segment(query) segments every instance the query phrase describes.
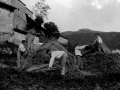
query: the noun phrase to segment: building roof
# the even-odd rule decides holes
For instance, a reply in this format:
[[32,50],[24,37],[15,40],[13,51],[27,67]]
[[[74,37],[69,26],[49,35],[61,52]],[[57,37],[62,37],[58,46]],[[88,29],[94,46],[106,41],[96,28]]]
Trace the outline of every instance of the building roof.
[[26,35],[28,32],[26,31],[15,28],[14,27],[14,31],[15,31],[22,34]]
[[20,0],[17,1],[19,1],[25,6],[27,5]]
[[26,9],[30,11],[32,14],[33,12],[29,9],[27,8],[25,2],[24,4],[21,0],[17,0],[19,1],[24,5]]
[[0,1],[0,7],[4,8],[8,10],[12,11],[17,8],[13,6]]
[[24,5],[27,10],[29,10],[33,15],[33,12],[29,9],[27,8],[25,2],[24,4],[21,0],[17,0],[19,1]]
[[25,8],[33,14],[33,12],[29,9],[26,7]]

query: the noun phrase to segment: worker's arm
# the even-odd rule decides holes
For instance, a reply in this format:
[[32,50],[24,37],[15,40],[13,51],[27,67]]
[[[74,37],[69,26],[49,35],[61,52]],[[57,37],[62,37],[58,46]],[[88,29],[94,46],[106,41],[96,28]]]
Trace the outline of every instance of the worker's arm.
[[87,45],[82,45],[84,46],[80,46],[76,48],[76,49],[80,50],[85,48]]
[[94,42],[95,44],[97,42],[97,38]]
[[52,54],[49,64],[49,67],[52,67],[54,62],[55,56],[56,55]]
[[39,42],[40,47],[42,45],[44,44]]

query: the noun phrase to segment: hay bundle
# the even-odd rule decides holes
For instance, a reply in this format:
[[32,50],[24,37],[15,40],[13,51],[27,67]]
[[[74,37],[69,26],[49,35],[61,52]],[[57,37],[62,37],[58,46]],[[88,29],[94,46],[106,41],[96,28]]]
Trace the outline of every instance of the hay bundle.
[[97,53],[93,54],[90,54],[88,55],[83,58],[84,64],[84,70],[90,71],[91,72],[95,74],[109,74],[116,73],[120,73],[120,54],[106,53]]
[[[68,62],[66,62],[70,65],[69,66],[68,65],[69,69],[74,70],[71,68],[74,68],[75,64],[75,59],[74,55],[73,55],[66,50],[61,44],[55,41],[51,41],[47,43],[40,47],[39,50],[35,51],[37,52],[31,53],[31,55],[29,55],[25,61],[28,61],[26,63],[28,64],[25,65],[25,69],[26,67],[27,69],[35,65],[41,65],[42,66],[43,65],[44,67],[44,64],[48,64],[50,59],[50,57],[46,54],[46,50],[49,49],[55,51],[53,50],[58,50],[65,51],[68,55],[69,59],[68,57]],[[61,64],[59,62],[61,61],[59,60],[55,60],[55,63],[57,63],[57,66]]]

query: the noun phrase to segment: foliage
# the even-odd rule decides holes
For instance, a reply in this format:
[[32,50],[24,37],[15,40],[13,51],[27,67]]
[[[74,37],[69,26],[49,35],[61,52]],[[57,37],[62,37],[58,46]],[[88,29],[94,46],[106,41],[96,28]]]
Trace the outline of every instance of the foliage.
[[35,29],[37,33],[41,33],[43,31],[42,26],[42,25],[44,22],[44,21],[42,16],[36,16],[35,21],[34,19],[35,25]]
[[47,37],[51,37],[53,33],[58,32],[59,33],[57,25],[53,22],[47,22],[49,23],[45,23],[44,26],[45,29],[44,32],[46,36]]
[[49,8],[50,9],[51,9],[49,5],[44,2],[47,0],[41,0],[37,2],[33,8],[33,10],[35,14],[35,16],[40,16],[44,18],[47,18]]
[[34,21],[35,23],[35,29],[37,33],[42,33],[43,34],[44,33],[47,38],[48,36],[48,38],[52,36],[58,38],[57,35],[59,35],[59,33],[58,28],[56,24],[52,22],[49,22],[44,24],[44,28],[43,29],[42,25],[44,22],[44,18],[48,18],[47,17],[49,13],[47,12],[51,9],[49,5],[44,2],[47,0],[39,0],[41,1],[37,2],[33,8],[34,14],[35,12],[35,17],[36,17]]

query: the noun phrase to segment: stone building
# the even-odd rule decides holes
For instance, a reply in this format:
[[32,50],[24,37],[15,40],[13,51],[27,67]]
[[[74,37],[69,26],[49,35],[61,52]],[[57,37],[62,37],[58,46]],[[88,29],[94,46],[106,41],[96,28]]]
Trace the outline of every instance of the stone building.
[[60,35],[58,39],[57,40],[58,42],[64,45],[68,45],[69,41],[68,38],[64,37]]
[[17,32],[15,32],[15,29],[24,30],[26,30],[27,21],[27,17],[31,18],[32,20],[33,18],[33,14],[26,6],[22,1],[18,0],[0,0],[0,42],[5,41],[9,39],[10,39],[11,42],[14,39],[19,40],[17,41],[22,40],[25,38],[25,35],[23,35]]
[[11,0],[12,7],[13,6],[17,8],[17,9],[14,10],[14,27],[21,30],[24,30],[26,26],[27,22],[26,15],[28,15],[31,19],[33,14],[30,10],[29,10],[23,2],[19,0]]

